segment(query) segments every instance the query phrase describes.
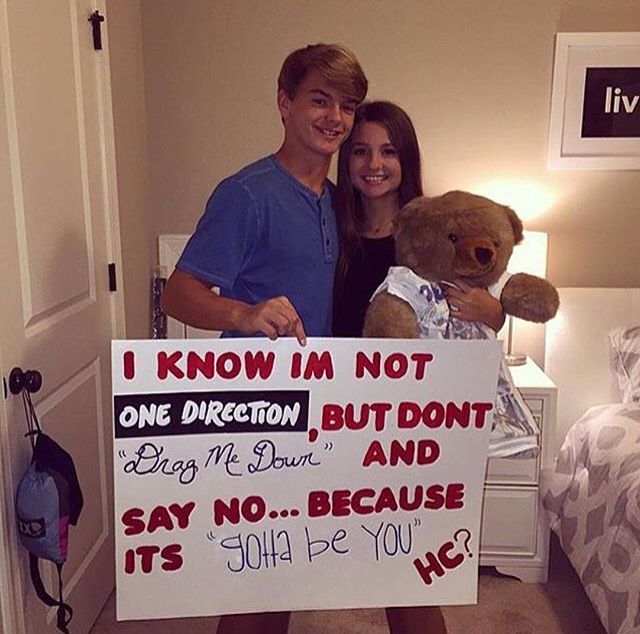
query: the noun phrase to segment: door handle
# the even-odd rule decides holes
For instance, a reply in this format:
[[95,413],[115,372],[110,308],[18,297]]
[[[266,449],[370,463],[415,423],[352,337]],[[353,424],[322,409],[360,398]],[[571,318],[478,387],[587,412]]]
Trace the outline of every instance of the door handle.
[[12,394],[16,395],[20,393],[23,389],[30,393],[35,393],[39,391],[42,385],[42,376],[40,372],[36,370],[28,370],[24,371],[19,367],[14,367],[11,371],[9,377],[9,389]]

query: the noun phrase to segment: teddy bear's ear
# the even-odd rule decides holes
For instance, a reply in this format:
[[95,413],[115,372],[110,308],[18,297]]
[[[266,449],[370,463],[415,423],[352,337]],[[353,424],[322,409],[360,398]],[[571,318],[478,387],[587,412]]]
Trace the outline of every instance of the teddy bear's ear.
[[413,217],[416,210],[423,208],[428,204],[430,200],[428,197],[422,196],[413,199],[402,207],[394,219],[394,227],[397,228],[407,219]]
[[520,219],[514,211],[510,208],[506,206],[502,206],[512,227],[514,235],[514,244],[518,244],[522,241],[523,237],[523,225]]
[[431,199],[427,197],[417,197],[403,206],[396,216],[393,223],[393,230],[395,241],[396,258],[398,265],[414,268],[418,265],[417,254],[417,250],[414,244],[416,237],[420,235],[419,229],[421,225],[423,216],[422,212],[429,208]]

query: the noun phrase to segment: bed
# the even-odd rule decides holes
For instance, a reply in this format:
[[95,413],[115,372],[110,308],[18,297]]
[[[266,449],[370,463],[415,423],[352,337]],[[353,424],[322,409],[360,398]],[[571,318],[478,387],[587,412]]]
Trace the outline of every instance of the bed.
[[557,457],[554,469],[543,476],[543,504],[548,513],[552,527],[579,577],[608,634],[640,633],[640,289],[560,289],[561,306],[558,317],[548,325],[545,361],[545,370],[558,387],[558,423],[555,444]]

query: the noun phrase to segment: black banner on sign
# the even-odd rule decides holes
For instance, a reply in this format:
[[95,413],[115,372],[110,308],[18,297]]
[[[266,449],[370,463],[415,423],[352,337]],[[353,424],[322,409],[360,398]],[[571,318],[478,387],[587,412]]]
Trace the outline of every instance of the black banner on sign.
[[306,432],[308,427],[309,392],[301,390],[277,390],[273,391],[232,391],[168,393],[114,396],[115,438],[126,438],[196,434],[237,433]]
[[586,138],[625,138],[640,137],[640,68],[624,67],[620,68],[586,68],[582,128],[581,137]]

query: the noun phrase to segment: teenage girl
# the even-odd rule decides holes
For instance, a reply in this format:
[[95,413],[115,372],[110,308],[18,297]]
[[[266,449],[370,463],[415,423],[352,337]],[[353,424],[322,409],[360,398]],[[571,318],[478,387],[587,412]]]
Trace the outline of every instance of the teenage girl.
[[[410,200],[422,194],[420,153],[415,131],[410,119],[400,107],[385,101],[363,103],[356,112],[352,134],[339,151],[336,210],[341,240],[341,251],[336,272],[333,331],[335,336],[360,337],[369,298],[386,276],[389,267],[395,265],[394,242],[392,232],[393,221],[400,208]],[[458,289],[447,289],[447,300],[459,319],[483,322],[495,330],[501,328],[504,318],[500,303],[485,290],[471,287],[460,280],[455,280]],[[440,607],[386,608],[387,618],[392,634],[441,634],[447,631]]]
[[[414,128],[408,115],[398,106],[386,101],[365,102],[357,109],[352,134],[341,147],[338,160],[337,209],[341,246],[334,288],[334,309],[333,332],[334,336],[351,337],[361,336],[365,313],[372,294],[386,276],[389,267],[395,265],[394,243],[392,233],[392,223],[400,208],[415,197],[422,195],[420,152]],[[483,322],[497,331],[503,325],[504,317],[500,302],[483,289],[472,287],[461,280],[455,280],[458,289],[447,287],[447,297],[451,308],[459,319]]]

